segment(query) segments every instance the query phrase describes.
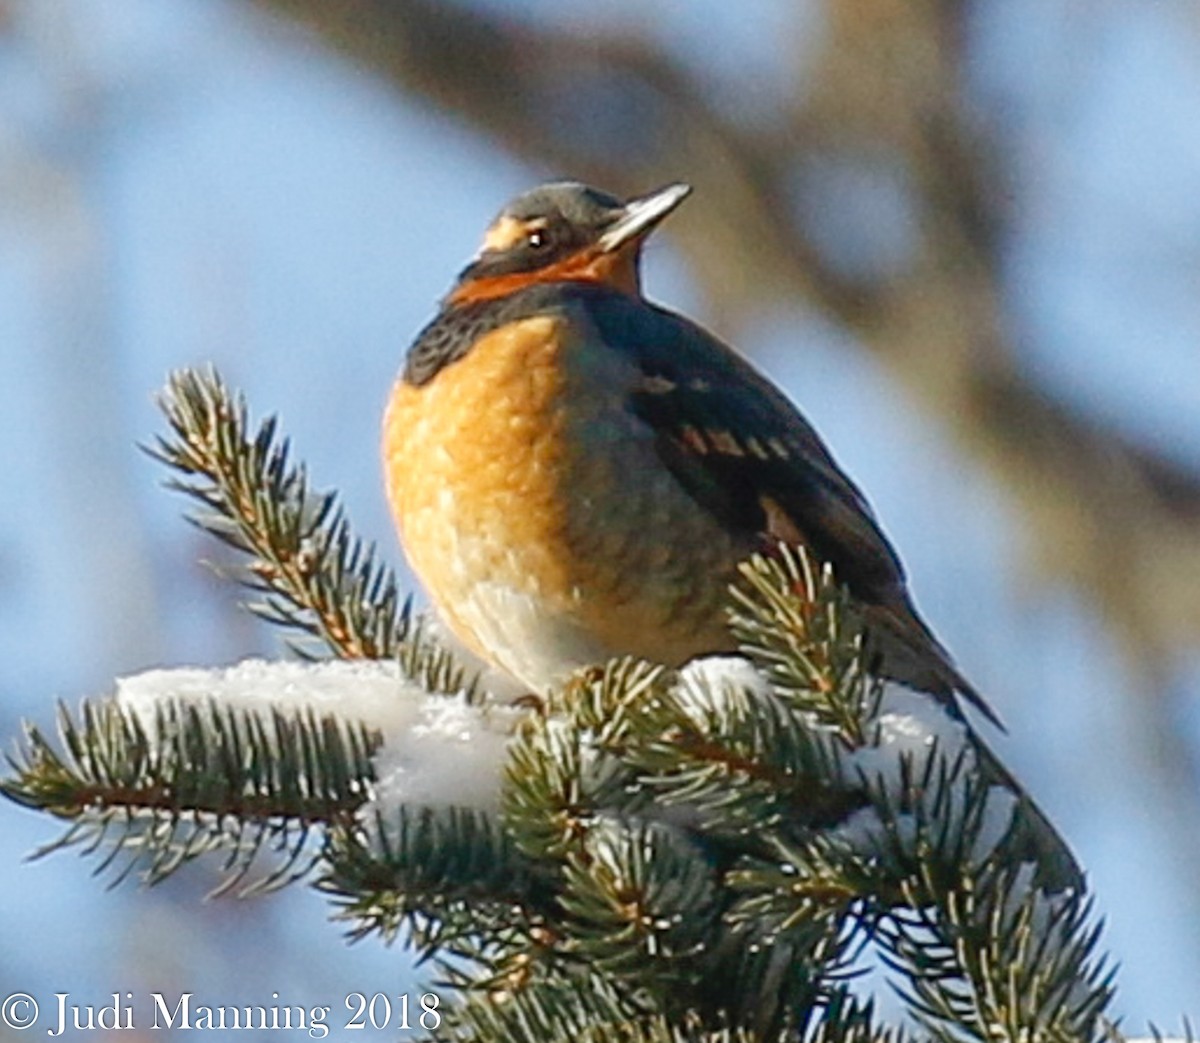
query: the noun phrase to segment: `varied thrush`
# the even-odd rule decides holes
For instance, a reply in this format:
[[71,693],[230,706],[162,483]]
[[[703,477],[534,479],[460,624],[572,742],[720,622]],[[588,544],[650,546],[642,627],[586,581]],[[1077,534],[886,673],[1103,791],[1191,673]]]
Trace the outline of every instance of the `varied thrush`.
[[871,634],[879,675],[931,694],[958,717],[956,693],[996,719],[918,614],[908,594],[903,567],[862,493],[838,466],[816,432],[778,388],[705,328],[642,298],[639,268],[644,239],[690,193],[679,183],[627,202],[577,182],[539,186],[509,203],[487,230],[482,245],[409,351],[385,416],[383,447],[388,496],[408,559],[448,626],[477,654],[538,692],[578,669],[626,654],[677,667],[695,657],[735,649],[726,621],[730,589],[740,561],[775,541],[803,545],[849,589]]

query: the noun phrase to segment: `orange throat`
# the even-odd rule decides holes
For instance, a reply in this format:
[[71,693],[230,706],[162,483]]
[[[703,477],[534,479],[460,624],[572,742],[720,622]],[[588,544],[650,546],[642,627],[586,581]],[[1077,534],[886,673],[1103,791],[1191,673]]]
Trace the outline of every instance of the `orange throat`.
[[611,252],[604,252],[591,248],[572,255],[559,262],[536,270],[475,279],[456,287],[448,296],[448,303],[458,305],[505,297],[533,284],[560,282],[590,282],[602,284],[630,295],[639,295],[640,288],[638,243],[632,243],[623,249]]

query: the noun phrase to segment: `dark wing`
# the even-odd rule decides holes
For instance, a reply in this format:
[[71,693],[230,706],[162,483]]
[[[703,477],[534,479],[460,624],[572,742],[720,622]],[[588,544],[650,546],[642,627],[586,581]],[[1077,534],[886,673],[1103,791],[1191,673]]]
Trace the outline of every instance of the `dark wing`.
[[861,604],[881,657],[881,674],[932,693],[957,710],[953,692],[960,692],[999,726],[993,711],[955,668],[950,657],[918,615],[908,595],[902,565],[859,489],[840,470],[818,435],[780,391],[736,353],[681,316],[611,296],[591,309],[607,343],[629,355],[641,374],[631,393],[631,408],[658,433],[661,458],[702,507],[716,514],[731,530],[801,544],[831,567]]

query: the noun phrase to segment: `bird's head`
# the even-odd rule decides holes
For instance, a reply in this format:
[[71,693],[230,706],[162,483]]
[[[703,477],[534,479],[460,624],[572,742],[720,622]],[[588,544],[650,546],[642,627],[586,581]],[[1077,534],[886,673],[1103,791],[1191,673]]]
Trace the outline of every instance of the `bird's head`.
[[535,188],[508,203],[486,231],[480,251],[460,275],[446,301],[453,305],[505,296],[532,283],[568,281],[598,282],[633,295],[639,292],[639,264],[641,247],[647,235],[692,191],[687,184],[676,183],[626,202],[578,182],[555,182]]

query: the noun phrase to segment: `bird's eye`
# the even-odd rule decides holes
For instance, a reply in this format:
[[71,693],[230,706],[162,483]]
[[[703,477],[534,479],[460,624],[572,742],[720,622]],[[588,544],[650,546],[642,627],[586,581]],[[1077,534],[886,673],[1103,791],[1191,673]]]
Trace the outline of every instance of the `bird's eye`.
[[542,250],[549,245],[550,239],[545,229],[536,229],[531,231],[527,234],[526,241],[528,247],[536,251]]

